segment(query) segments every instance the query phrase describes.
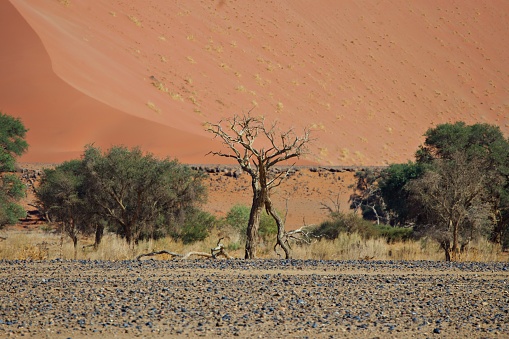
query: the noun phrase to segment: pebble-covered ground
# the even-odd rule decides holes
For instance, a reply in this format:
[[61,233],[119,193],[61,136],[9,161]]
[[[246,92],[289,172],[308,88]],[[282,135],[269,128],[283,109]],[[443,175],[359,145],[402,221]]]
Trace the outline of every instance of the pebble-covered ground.
[[204,337],[317,338],[356,337],[377,338],[446,338],[463,337],[492,338],[509,337],[509,263],[470,263],[363,261],[208,260],[184,261],[67,261],[56,260],[39,262],[25,261],[0,261],[0,337],[76,338],[91,337]]

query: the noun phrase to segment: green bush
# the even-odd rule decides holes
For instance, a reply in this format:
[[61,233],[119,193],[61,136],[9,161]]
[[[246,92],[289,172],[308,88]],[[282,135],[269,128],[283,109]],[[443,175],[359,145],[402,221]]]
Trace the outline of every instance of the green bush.
[[[250,212],[250,207],[244,205],[238,204],[233,206],[227,214],[225,222],[239,232],[242,240],[246,241],[246,236],[247,228],[249,220]],[[274,219],[265,212],[267,211],[263,211],[260,221],[259,232],[259,236],[265,240],[278,233],[277,232],[277,225]]]
[[392,243],[396,242],[409,240],[413,238],[413,229],[405,227],[393,227],[389,225],[372,225],[377,231],[380,237],[382,237],[386,239],[388,243]]
[[322,223],[312,231],[312,236],[333,240],[338,238],[341,233],[349,233],[347,234],[357,233],[365,239],[376,238],[383,237],[389,242],[403,241],[411,238],[413,234],[413,230],[409,228],[394,227],[387,225],[377,225],[372,223],[371,221],[365,220],[361,217],[353,214],[337,213],[333,213],[330,220],[328,220]]
[[179,237],[183,242],[185,244],[193,243],[199,241],[201,241],[208,237],[210,231],[214,226],[216,219],[214,216],[207,212],[197,210],[191,215],[187,217],[185,222],[180,231]]

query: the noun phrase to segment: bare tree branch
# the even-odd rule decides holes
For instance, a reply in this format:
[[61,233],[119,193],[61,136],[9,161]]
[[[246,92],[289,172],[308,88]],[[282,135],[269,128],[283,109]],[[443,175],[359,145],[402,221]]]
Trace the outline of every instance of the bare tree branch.
[[[210,123],[207,131],[222,139],[223,143],[230,152],[222,151],[209,152],[209,154],[236,159],[243,170],[250,174],[252,179],[253,201],[247,230],[246,253],[246,258],[254,258],[256,254],[256,240],[260,219],[260,214],[264,207],[275,220],[278,227],[278,233],[276,246],[281,246],[285,252],[287,259],[291,255],[285,241],[284,221],[279,216],[273,207],[270,198],[270,190],[278,186],[288,175],[291,168],[283,172],[274,172],[270,169],[277,164],[293,158],[298,158],[306,152],[310,131],[306,129],[303,136],[295,136],[293,129],[282,132],[277,131],[277,122],[272,123],[270,127],[266,127],[264,118],[252,117],[249,113],[241,117],[236,115],[232,118],[215,124]],[[256,147],[254,144],[258,137],[266,140],[269,144],[268,148]],[[222,123],[229,124],[227,133],[223,128]]]

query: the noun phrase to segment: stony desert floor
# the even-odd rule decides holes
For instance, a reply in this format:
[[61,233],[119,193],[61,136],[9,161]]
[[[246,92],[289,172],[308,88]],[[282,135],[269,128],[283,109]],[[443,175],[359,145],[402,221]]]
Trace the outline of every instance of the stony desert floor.
[[509,263],[474,263],[343,261],[207,260],[185,261],[54,261],[38,262],[16,261],[0,261],[0,337],[74,338],[93,337],[203,337],[300,338],[336,337],[363,338],[454,338],[463,337],[494,338],[509,337]]

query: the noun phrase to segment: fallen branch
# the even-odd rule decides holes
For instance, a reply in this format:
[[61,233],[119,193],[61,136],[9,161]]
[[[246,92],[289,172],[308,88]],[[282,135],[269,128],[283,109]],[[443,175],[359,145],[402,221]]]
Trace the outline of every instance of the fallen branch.
[[[283,236],[283,240],[287,245],[291,249],[290,241],[293,241],[298,244],[304,243],[308,245],[312,243],[312,238],[320,238],[320,236],[314,236],[311,231],[316,225],[307,225],[304,218],[303,221],[304,225],[297,229],[291,231],[285,232]],[[274,247],[274,251],[280,258],[281,256],[277,251],[277,243]]]
[[225,251],[224,246],[220,241],[224,238],[220,238],[215,248],[212,248],[210,253],[192,251],[185,254],[181,254],[164,250],[152,252],[146,254],[142,254],[136,257],[136,260],[141,260],[141,258],[163,254],[167,254],[172,256],[172,260],[176,258],[180,258],[182,260],[186,260],[193,256],[196,256],[208,258],[215,259],[219,256],[223,256],[227,259],[234,259]]

